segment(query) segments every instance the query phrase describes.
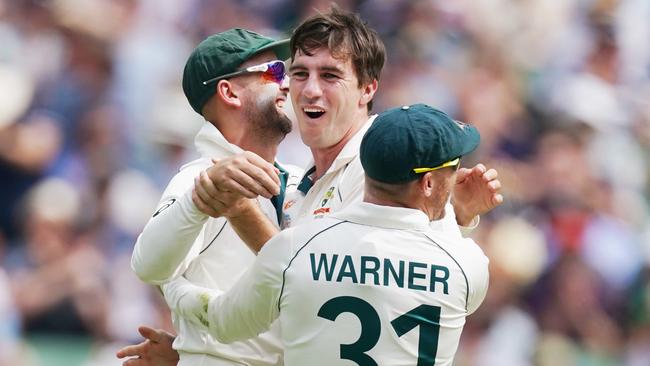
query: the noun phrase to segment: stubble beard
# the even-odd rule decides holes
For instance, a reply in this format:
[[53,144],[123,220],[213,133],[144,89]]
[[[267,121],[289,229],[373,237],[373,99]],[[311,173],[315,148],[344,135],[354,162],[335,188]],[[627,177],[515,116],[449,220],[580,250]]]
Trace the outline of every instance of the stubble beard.
[[266,139],[278,139],[280,142],[286,135],[292,131],[293,123],[284,113],[280,111],[275,102],[275,99],[270,98],[262,101],[249,101],[250,108],[247,109],[247,118],[252,127],[258,132],[258,134]]

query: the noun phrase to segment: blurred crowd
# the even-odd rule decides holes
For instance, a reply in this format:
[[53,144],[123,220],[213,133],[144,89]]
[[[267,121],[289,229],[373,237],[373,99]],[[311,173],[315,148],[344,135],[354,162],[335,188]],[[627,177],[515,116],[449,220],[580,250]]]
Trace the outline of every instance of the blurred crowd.
[[[473,235],[491,259],[491,283],[487,298],[479,311],[468,319],[455,365],[613,365],[650,366],[650,1],[635,0],[337,0],[340,7],[359,12],[386,42],[388,57],[373,110],[418,102],[428,103],[480,128],[482,145],[463,165],[481,162],[498,169],[506,203],[483,218]],[[0,365],[118,365],[113,352],[126,343],[139,341],[137,325],[144,324],[171,329],[168,312],[158,293],[140,282],[128,267],[133,242],[155,208],[164,185],[182,163],[193,158],[192,137],[203,121],[184,100],[180,84],[183,65],[192,48],[208,35],[234,27],[245,27],[276,38],[287,37],[294,26],[317,9],[326,10],[331,1],[265,0],[0,0]],[[303,166],[311,158],[295,132],[282,145],[279,161]]]

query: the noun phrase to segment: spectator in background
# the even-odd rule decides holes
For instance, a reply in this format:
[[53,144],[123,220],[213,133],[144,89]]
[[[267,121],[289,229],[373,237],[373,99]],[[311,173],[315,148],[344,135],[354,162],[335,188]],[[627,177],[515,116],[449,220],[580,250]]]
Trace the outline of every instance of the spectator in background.
[[8,270],[16,305],[25,331],[55,334],[78,334],[99,337],[105,335],[105,315],[108,302],[103,267],[106,261],[96,247],[80,241],[76,225],[81,211],[79,194],[69,184],[59,179],[51,179],[40,183],[30,191],[25,207],[24,232],[24,241],[10,259],[11,266]]

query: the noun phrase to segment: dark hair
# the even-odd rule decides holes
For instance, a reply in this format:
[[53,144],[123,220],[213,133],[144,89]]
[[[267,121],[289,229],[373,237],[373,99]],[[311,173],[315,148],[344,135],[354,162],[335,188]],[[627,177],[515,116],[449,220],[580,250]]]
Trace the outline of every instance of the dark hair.
[[[293,59],[298,49],[301,53],[311,56],[318,48],[327,47],[331,53],[333,57],[346,60],[350,58],[359,83],[359,87],[369,84],[374,80],[379,80],[386,57],[385,47],[375,30],[369,27],[357,14],[341,10],[334,4],[327,13],[319,13],[307,19],[294,30],[291,38],[290,45],[291,54]],[[371,100],[368,105],[369,111],[372,107]]]

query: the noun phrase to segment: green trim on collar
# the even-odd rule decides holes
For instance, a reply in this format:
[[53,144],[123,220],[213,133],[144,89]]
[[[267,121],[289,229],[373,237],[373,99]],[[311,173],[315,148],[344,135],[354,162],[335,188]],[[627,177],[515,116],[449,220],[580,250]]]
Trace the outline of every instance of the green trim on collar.
[[305,173],[298,186],[297,189],[306,195],[309,190],[313,186],[314,182],[308,177],[315,172],[316,168],[314,165],[312,168],[311,168]]
[[275,208],[278,221],[278,224],[281,225],[282,213],[282,209],[284,201],[286,189],[289,173],[284,169],[276,162],[274,162],[274,166],[280,170],[279,176],[280,180],[280,192],[278,195],[271,197],[271,202]]

